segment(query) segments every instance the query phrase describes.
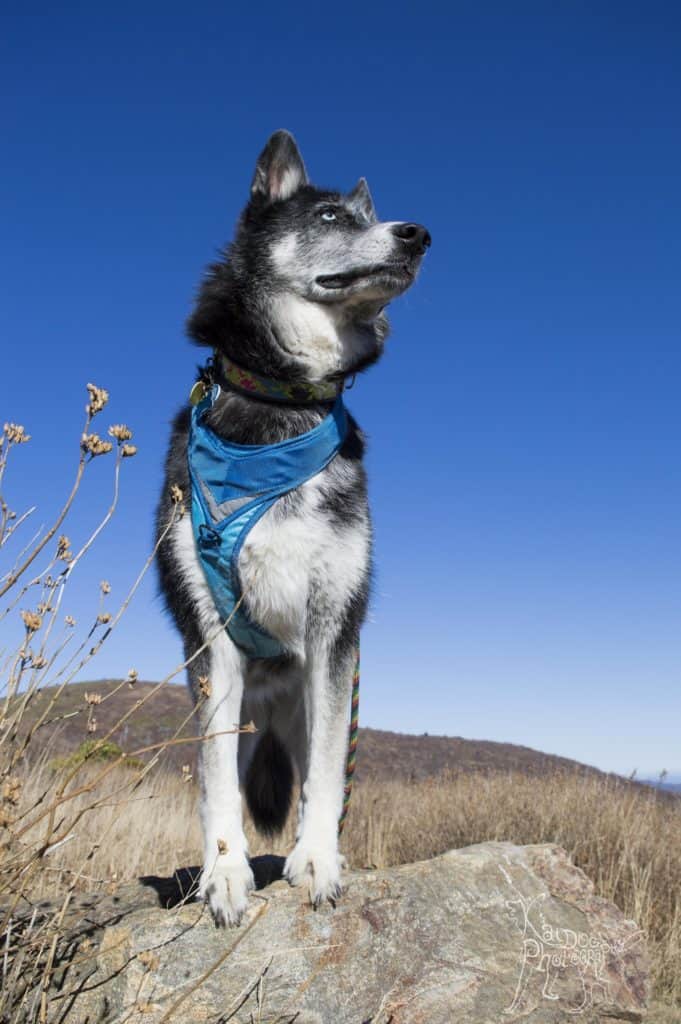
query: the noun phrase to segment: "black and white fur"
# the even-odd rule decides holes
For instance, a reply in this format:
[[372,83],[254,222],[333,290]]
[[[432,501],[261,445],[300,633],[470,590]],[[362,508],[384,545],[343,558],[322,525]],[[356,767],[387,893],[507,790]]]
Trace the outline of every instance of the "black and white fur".
[[[285,863],[284,876],[293,884],[309,883],[312,903],[337,899],[341,890],[337,828],[342,805],[349,707],[355,653],[369,593],[371,533],[363,459],[363,437],[351,416],[349,432],[338,455],[323,472],[279,500],[250,531],[239,558],[241,583],[249,615],[284,645],[288,655],[273,661],[247,660],[222,627],[196,555],[189,513],[177,521],[159,547],[160,585],[190,658],[210,637],[212,641],[187,669],[194,699],[201,699],[199,677],[208,677],[211,693],[198,712],[202,734],[217,733],[254,719],[256,734],[227,734],[201,743],[200,764],[204,862],[199,890],[218,924],[238,924],[254,883],[242,823],[241,783],[255,824],[266,833],[281,830],[288,814],[295,770],[301,782],[296,843]],[[340,381],[372,364],[380,356],[387,330],[384,306],[412,284],[431,237],[419,224],[378,221],[365,180],[347,195],[310,186],[295,140],[285,131],[272,135],[257,163],[249,200],[224,258],[209,268],[187,328],[192,339],[254,372],[288,382]],[[224,438],[247,445],[277,442],[310,429],[329,412],[329,404],[293,405],[265,401],[224,388],[210,415],[209,425]],[[190,410],[184,408],[174,422],[157,522],[160,537],[172,517],[171,485],[179,486],[188,500],[187,440]]]

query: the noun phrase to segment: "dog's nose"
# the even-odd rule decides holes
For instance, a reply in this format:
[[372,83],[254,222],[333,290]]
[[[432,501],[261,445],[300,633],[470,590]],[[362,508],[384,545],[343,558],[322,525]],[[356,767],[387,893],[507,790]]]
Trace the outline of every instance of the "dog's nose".
[[422,255],[431,244],[431,236],[427,229],[422,225],[410,222],[408,223],[399,223],[392,226],[392,232],[396,237],[400,239],[414,252]]

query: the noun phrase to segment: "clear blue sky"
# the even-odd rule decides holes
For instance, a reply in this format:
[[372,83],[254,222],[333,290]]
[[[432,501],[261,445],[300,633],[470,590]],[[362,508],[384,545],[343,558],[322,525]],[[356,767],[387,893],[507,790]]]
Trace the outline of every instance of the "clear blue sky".
[[[370,437],[369,469],[376,526],[377,579],[371,617],[364,634],[362,721],[376,727],[512,741],[577,758],[611,770],[679,771],[681,561],[680,356],[681,182],[681,11],[675,3],[500,3],[268,5],[195,4],[31,5],[32,14],[3,13],[0,36],[2,215],[0,418],[19,420],[34,434],[7,491],[16,505],[39,497],[42,523],[66,491],[77,447],[87,380],[106,386],[113,396],[102,425],[122,420],[134,427],[140,454],[126,465],[121,512],[73,587],[70,609],[84,622],[99,579],[107,576],[120,597],[148,550],[169,420],[189,389],[198,353],[183,338],[183,324],[203,267],[229,235],[248,189],[255,157],[272,129],[287,127],[297,136],[314,181],[348,189],[365,174],[383,218],[421,220],[432,232],[433,244],[417,287],[393,306],[393,334],[384,361],[359,381],[348,402]],[[101,677],[136,667],[145,678],[158,678],[181,658],[150,578],[91,674]],[[68,533],[78,539],[107,502],[109,467],[98,461]]]

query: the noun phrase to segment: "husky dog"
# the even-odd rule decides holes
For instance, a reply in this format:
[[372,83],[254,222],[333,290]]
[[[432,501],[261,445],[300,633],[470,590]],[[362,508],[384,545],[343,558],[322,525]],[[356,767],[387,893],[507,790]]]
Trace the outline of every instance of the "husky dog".
[[[189,408],[182,409],[174,422],[158,519],[160,587],[191,659],[188,675],[202,734],[217,734],[200,745],[201,814],[205,847],[199,894],[208,904],[217,925],[239,923],[254,883],[243,826],[240,783],[256,827],[269,835],[282,829],[289,811],[295,770],[301,784],[296,843],[285,864],[284,875],[292,885],[308,884],[313,905],[338,898],[341,891],[338,825],[342,807],[349,706],[359,632],[367,605],[371,567],[371,531],[363,464],[364,438],[350,415],[341,448],[324,470],[278,499],[250,530],[238,556],[238,573],[247,615],[280,644],[283,654],[273,658],[248,658],[223,627],[197,553],[190,515],[177,516],[170,492],[192,493],[188,469]],[[217,437],[241,445],[270,445],[305,433],[325,419],[333,402],[318,396],[377,361],[389,330],[384,307],[413,283],[431,237],[423,226],[409,222],[379,222],[364,178],[348,195],[311,186],[293,136],[280,130],[272,135],[257,162],[249,202],[242,213],[233,242],[204,278],[187,330],[194,342],[213,349],[213,370],[221,387],[206,420]],[[308,395],[298,401],[275,401],[230,385],[220,374],[224,360]],[[253,720],[258,732],[235,734],[234,727]]]

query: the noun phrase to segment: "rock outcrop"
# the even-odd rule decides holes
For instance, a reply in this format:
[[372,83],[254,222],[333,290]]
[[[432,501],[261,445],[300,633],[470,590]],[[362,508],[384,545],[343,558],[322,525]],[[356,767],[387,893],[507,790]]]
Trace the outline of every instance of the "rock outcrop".
[[76,1024],[139,1022],[265,1022],[289,1024],[534,1024],[639,1022],[644,1019],[647,979],[644,935],[611,903],[594,895],[592,884],[559,847],[546,845],[520,847],[507,843],[485,843],[398,868],[348,873],[342,901],[313,912],[301,891],[273,879],[281,872],[280,858],[255,858],[260,890],[252,896],[248,916],[238,929],[217,931],[203,906],[185,899],[196,876],[185,869],[172,879],[147,878],[120,888],[115,895],[82,901],[74,910],[67,956],[62,957],[59,986],[50,999],[51,1019]]

